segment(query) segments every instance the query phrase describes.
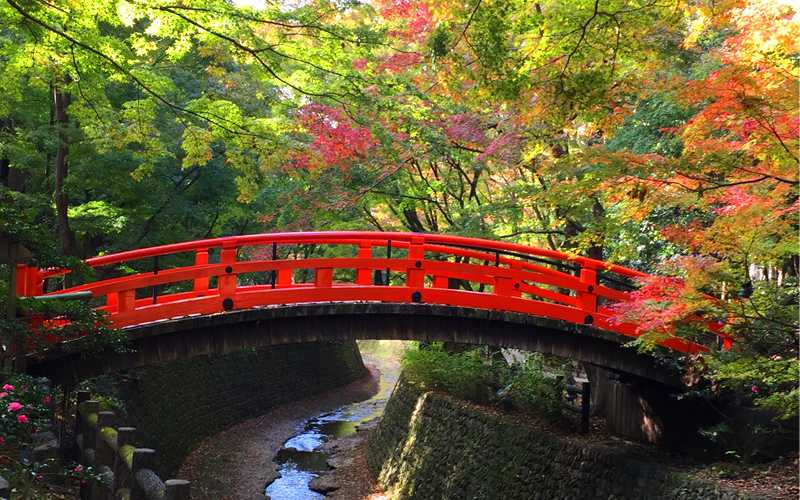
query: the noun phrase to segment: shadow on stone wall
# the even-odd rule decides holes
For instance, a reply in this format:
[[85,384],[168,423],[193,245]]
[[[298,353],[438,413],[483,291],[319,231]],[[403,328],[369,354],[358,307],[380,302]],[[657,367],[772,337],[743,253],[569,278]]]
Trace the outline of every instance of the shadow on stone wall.
[[107,395],[119,398],[126,406],[118,425],[138,428],[137,445],[158,450],[154,470],[163,477],[173,477],[191,451],[204,439],[246,420],[260,416],[273,409],[312,395],[349,384],[364,375],[365,369],[355,341],[291,344],[241,350],[230,354],[212,354],[186,358],[143,369],[129,371],[103,377]]
[[367,461],[371,472],[385,489],[395,494],[397,499],[434,500],[449,498],[527,500],[563,498],[593,500],[598,498],[639,500],[662,499],[733,500],[753,497],[624,457],[616,453],[581,444],[572,444],[563,439],[530,430],[462,406],[431,393],[424,393],[401,380],[388,404],[379,426],[367,447]]

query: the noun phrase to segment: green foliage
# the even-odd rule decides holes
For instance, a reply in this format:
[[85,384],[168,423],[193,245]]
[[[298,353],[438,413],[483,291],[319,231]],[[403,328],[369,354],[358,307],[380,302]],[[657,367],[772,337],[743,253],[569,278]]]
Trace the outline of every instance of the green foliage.
[[41,194],[29,194],[14,192],[0,184],[0,239],[18,242],[30,250],[35,256],[35,262],[42,267],[52,267],[68,269],[81,269],[82,264],[78,259],[61,254],[59,247],[53,243],[55,236],[53,230],[55,222],[55,215],[46,196]]
[[657,94],[643,101],[631,116],[625,118],[625,122],[616,135],[607,142],[606,147],[612,151],[628,149],[639,155],[655,153],[667,157],[677,158],[681,156],[683,148],[683,142],[675,135],[673,131],[695,115],[697,110],[678,105],[673,96],[662,94]]
[[730,427],[725,423],[721,423],[713,426],[698,429],[699,434],[707,439],[712,442],[724,442],[726,438],[726,434],[730,433]]
[[711,360],[710,367],[716,379],[720,381],[722,387],[752,397],[754,405],[771,410],[775,413],[775,420],[795,420],[800,414],[800,392],[798,388],[798,380],[800,376],[800,361],[796,358],[785,359],[777,355],[772,357],[736,357],[727,362],[724,355]]
[[409,380],[425,389],[439,390],[467,400],[481,404],[496,403],[501,400],[511,401],[515,407],[527,412],[542,414],[555,419],[562,414],[564,383],[553,375],[547,376],[544,372],[544,358],[540,355],[532,354],[508,367],[505,361],[493,363],[486,360],[483,346],[476,346],[461,353],[447,353],[440,342],[434,342],[429,345],[416,349],[407,349],[402,362],[403,372]]
[[457,397],[473,401],[485,401],[493,378],[491,364],[487,364],[481,353],[475,350],[469,351],[459,354],[451,354],[445,351],[441,343],[435,342],[423,349],[411,349],[407,350],[402,362],[404,372],[411,380],[426,389],[435,389],[449,393]]
[[542,355],[530,353],[523,361],[516,361],[504,375],[503,381],[506,385],[505,392],[511,396],[514,402],[527,411],[543,413],[549,416],[559,416],[563,410],[563,395],[566,388],[563,378],[559,378],[552,376],[546,376],[544,372],[544,359]]

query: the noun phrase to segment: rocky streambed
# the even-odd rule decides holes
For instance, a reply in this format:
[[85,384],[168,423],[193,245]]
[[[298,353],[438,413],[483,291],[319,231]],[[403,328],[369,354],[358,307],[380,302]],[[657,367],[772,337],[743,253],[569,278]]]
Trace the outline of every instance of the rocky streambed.
[[334,470],[357,466],[354,452],[362,442],[367,431],[374,428],[383,412],[399,375],[397,367],[385,362],[380,365],[380,380],[378,393],[367,400],[350,404],[317,416],[307,422],[301,432],[287,441],[284,446],[276,455],[276,469],[280,476],[267,486],[266,495],[272,500],[318,500],[342,487],[342,475],[329,473]]
[[[325,497],[347,499],[361,498],[375,492],[377,488],[357,451],[380,415],[399,373],[399,366],[381,359],[365,357],[369,374],[353,384],[297,402],[241,424],[203,441],[184,463],[177,477],[191,481],[193,499],[210,500],[264,500],[274,495],[274,500],[310,500]],[[298,462],[311,462],[311,471],[296,467]],[[303,453],[310,453],[311,457],[299,458]]]

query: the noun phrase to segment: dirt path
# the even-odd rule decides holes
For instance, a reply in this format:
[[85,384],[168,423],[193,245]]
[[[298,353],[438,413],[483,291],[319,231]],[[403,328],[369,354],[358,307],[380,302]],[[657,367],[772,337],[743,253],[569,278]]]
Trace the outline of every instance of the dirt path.
[[[274,462],[275,454],[287,440],[299,432],[307,420],[331,409],[370,398],[377,392],[380,375],[378,370],[372,365],[367,365],[368,373],[361,379],[347,386],[299,401],[238,425],[203,441],[187,459],[178,473],[178,478],[190,480],[192,487],[192,498],[196,500],[264,500],[266,484],[279,476],[277,470],[279,466]],[[342,483],[337,497],[350,499],[361,498],[361,493],[350,492],[353,488],[374,491],[369,474],[364,472],[365,464],[353,464],[335,471]],[[361,439],[352,439],[360,444]],[[367,484],[357,484],[366,480]],[[345,456],[347,452],[342,451],[341,455]]]

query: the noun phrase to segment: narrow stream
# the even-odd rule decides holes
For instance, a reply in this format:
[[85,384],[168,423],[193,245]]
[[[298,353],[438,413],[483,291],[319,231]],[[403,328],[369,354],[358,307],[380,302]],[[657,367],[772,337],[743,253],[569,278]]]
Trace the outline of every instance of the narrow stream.
[[325,498],[322,494],[309,490],[309,483],[313,478],[328,471],[327,460],[330,456],[329,452],[316,449],[325,442],[354,433],[360,424],[381,416],[399,375],[399,368],[389,363],[381,363],[378,367],[381,373],[378,393],[368,400],[348,405],[320,415],[310,420],[299,434],[289,439],[278,453],[275,460],[281,467],[280,471],[281,476],[267,487],[266,494],[272,500],[315,500]]

